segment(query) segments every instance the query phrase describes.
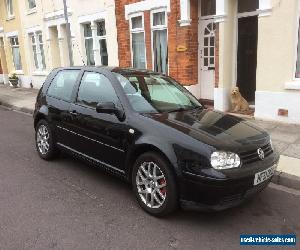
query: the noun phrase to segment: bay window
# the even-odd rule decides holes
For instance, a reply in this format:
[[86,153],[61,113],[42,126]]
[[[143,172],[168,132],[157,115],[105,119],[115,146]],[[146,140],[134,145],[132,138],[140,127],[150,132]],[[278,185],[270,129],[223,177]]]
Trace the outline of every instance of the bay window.
[[15,68],[15,70],[22,70],[21,57],[20,53],[19,42],[18,37],[10,37],[10,42],[12,53],[12,57]]
[[130,23],[131,23],[130,27],[131,33],[131,39],[132,59],[132,66],[135,68],[142,69],[146,69],[146,58],[145,41],[145,37],[144,26],[143,17],[144,16],[141,15],[137,16],[131,17]]
[[151,21],[152,29],[152,50],[153,66],[153,70],[157,72],[167,74],[168,72],[168,50],[167,29],[167,15],[165,11],[161,11],[157,12],[153,12],[152,15],[152,23]]

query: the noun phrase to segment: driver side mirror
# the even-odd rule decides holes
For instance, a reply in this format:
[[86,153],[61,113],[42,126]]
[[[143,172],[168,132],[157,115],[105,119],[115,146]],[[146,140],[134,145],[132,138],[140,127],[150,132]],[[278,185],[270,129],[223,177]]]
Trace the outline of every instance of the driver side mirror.
[[124,116],[124,112],[116,107],[116,105],[112,102],[106,102],[104,103],[98,103],[96,107],[96,112],[98,113],[115,114],[119,120],[123,120]]

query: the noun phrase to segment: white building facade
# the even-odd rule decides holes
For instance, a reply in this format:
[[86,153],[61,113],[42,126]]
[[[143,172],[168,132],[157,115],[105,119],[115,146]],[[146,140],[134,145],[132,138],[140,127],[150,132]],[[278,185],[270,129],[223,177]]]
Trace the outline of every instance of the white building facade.
[[[67,38],[67,29],[62,0],[28,0],[19,2],[20,14],[24,39],[24,43],[26,56],[26,62],[28,65],[27,75],[23,76],[22,87],[30,87],[39,88],[48,74],[53,68],[70,65]],[[67,11],[71,32],[71,39],[74,65],[90,65],[95,66],[106,65],[119,66],[117,35],[114,0],[69,0],[67,3]]]

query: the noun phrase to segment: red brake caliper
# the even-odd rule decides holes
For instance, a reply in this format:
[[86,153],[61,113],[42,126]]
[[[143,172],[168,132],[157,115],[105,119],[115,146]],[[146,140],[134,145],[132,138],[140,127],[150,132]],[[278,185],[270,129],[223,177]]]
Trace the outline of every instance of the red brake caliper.
[[[162,185],[166,183],[165,179],[161,179],[158,181],[159,185]],[[165,195],[166,191],[166,187],[162,187],[164,188],[160,188],[160,190],[163,195]]]

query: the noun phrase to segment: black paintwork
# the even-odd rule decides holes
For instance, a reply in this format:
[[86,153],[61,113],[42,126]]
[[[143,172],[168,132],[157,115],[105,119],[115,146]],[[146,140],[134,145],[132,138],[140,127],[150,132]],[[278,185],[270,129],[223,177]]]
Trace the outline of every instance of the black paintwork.
[[[218,171],[212,168],[209,160],[212,152],[216,150],[223,150],[238,153],[250,152],[266,145],[271,141],[267,132],[240,118],[219,112],[200,108],[194,110],[166,113],[139,114],[132,109],[120,83],[113,73],[114,72],[124,75],[150,74],[156,74],[148,71],[140,71],[132,69],[101,67],[75,67],[71,68],[58,68],[51,72],[38,95],[34,115],[35,125],[39,119],[46,119],[52,127],[59,148],[68,151],[125,178],[130,181],[132,163],[141,153],[154,150],[161,153],[168,160],[176,175],[181,201],[184,206],[192,207],[202,205],[206,208],[220,209],[235,205],[245,198],[254,194],[265,187],[266,182],[253,188],[254,174],[266,169],[279,161],[279,155],[275,150],[262,161],[258,160],[249,164],[242,164],[240,168]],[[77,93],[82,75],[86,71],[92,71],[104,74],[111,82],[119,98],[118,108],[124,116],[118,117],[114,114],[98,113],[95,109],[82,106],[75,103]],[[81,70],[74,89],[71,102],[67,102],[47,96],[47,90],[52,80],[58,72],[64,69],[77,69]],[[134,134],[130,133],[130,129],[134,129]]]

